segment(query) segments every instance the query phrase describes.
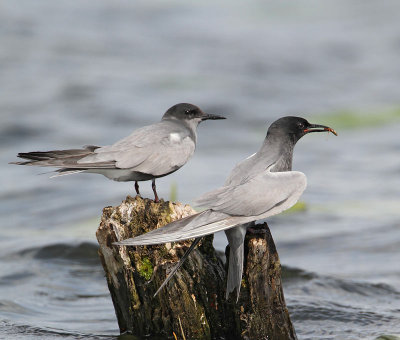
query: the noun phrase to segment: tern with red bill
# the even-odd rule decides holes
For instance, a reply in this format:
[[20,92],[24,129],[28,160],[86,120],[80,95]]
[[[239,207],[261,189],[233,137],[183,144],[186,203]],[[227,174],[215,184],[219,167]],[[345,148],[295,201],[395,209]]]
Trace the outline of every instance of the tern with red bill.
[[195,238],[194,242],[181,259],[158,290],[156,294],[165,286],[203,236],[224,230],[230,246],[226,299],[236,287],[237,300],[239,296],[243,268],[244,250],[244,240],[247,229],[254,221],[263,219],[278,214],[291,207],[296,203],[306,187],[306,177],[302,172],[292,171],[293,152],[295,145],[300,138],[309,133],[326,131],[338,135],[333,129],[323,125],[311,124],[304,118],[289,116],[278,119],[270,126],[265,139],[259,151],[242,161],[231,171],[230,175],[222,187],[205,194],[195,201],[197,206],[208,208],[199,213],[168,224],[160,228],[136,237],[115,242],[119,245],[132,246],[151,245]]

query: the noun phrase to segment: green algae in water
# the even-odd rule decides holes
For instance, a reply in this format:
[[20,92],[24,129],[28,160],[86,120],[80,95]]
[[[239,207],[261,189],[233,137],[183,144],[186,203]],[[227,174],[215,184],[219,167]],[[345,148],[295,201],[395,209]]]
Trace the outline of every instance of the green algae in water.
[[307,210],[308,208],[307,204],[303,201],[298,201],[297,203],[290,208],[283,212],[282,214],[290,214],[294,213],[303,212]]
[[370,127],[386,125],[400,120],[400,107],[395,109],[388,109],[365,112],[346,110],[320,115],[313,115],[309,120],[310,122],[327,125],[337,130],[344,129],[366,128]]
[[400,335],[383,335],[379,337],[374,340],[400,340]]

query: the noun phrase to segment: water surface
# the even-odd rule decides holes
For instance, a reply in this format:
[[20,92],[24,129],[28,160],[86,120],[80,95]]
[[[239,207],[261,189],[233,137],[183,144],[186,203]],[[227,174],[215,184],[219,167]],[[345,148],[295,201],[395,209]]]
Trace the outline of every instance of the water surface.
[[[278,117],[290,114],[301,115],[315,123],[330,124],[339,131],[339,136],[314,134],[302,139],[296,147],[294,168],[307,174],[308,187],[302,198],[307,209],[268,220],[283,264],[285,296],[299,339],[374,339],[383,335],[400,334],[400,228],[400,157],[399,120],[400,56],[400,4],[396,1],[299,1],[293,4],[258,1],[204,1],[195,4],[178,1],[64,1],[5,1],[0,4],[0,169],[1,173],[0,210],[0,339],[114,339],[119,332],[103,272],[98,260],[95,233],[103,206],[116,205],[134,191],[132,184],[111,182],[100,176],[80,174],[51,180],[45,169],[7,165],[19,152],[112,143],[138,127],[158,121],[167,108],[178,102],[192,102],[209,112],[226,115],[229,120],[203,123],[200,127],[197,151],[192,160],[175,174],[157,181],[160,195],[168,199],[172,184],[177,185],[178,200],[187,202],[222,183],[232,166],[258,149],[271,122]],[[152,197],[150,183],[142,183],[143,196]],[[215,245],[222,250],[226,242],[223,235],[217,235]]]

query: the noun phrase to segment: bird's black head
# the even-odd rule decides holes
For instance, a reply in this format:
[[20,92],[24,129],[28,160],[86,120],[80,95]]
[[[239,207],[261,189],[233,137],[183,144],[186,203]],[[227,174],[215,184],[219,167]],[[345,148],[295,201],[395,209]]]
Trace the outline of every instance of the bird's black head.
[[327,131],[337,135],[336,131],[329,127],[322,125],[314,124],[310,124],[305,118],[291,116],[287,116],[279,119],[272,123],[268,130],[267,136],[270,135],[276,135],[280,136],[282,135],[288,135],[294,143],[295,143],[302,137],[306,134],[312,132],[322,132]]
[[176,119],[184,121],[195,121],[198,123],[205,120],[210,120],[224,119],[226,118],[218,115],[204,113],[200,108],[194,105],[187,103],[181,103],[175,105],[168,109],[166,113],[164,114],[163,119]]

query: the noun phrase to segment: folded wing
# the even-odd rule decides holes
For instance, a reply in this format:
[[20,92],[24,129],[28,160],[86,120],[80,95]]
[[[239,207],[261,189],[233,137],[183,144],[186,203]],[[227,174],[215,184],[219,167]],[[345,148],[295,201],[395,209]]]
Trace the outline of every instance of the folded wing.
[[200,213],[168,224],[163,227],[137,237],[118,242],[121,245],[147,245],[178,241],[200,237],[231,228],[237,225],[268,217],[279,213],[289,208],[296,203],[306,186],[306,176],[300,172],[274,172],[266,171],[243,184],[231,187],[223,187],[205,195],[197,201],[203,205],[207,205],[209,209]]
[[223,224],[227,223],[225,221],[229,216],[225,214],[208,210],[185,218],[184,218],[168,224],[162,227],[139,236],[115,243],[121,245],[150,245],[184,240],[210,234],[214,232],[215,225]]
[[277,172],[264,171],[243,184],[235,186],[226,186],[210,192],[202,196],[194,202],[196,204],[217,211],[223,212],[232,216],[252,216],[256,217],[267,214],[269,216],[263,216],[262,218],[270,216],[269,212],[273,211],[275,214],[287,209],[295,204],[305,189],[307,184],[306,177],[303,173],[297,171]]
[[192,138],[183,130],[174,132],[174,126],[165,121],[160,123],[144,127],[137,130],[129,136],[110,146],[103,147],[95,150],[93,154],[81,159],[78,163],[83,166],[88,163],[91,164],[95,163],[114,162],[115,168],[122,169],[128,169],[156,176],[163,175],[176,170],[185,164],[195,151],[195,144]]

